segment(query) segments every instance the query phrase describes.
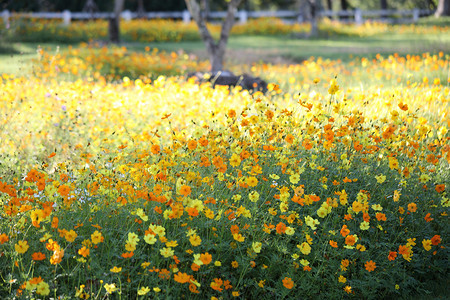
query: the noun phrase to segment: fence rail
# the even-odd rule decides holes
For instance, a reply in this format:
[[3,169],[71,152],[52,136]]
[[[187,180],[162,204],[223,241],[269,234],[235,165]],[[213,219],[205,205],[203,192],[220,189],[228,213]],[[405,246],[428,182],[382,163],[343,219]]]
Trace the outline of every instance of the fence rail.
[[[355,23],[359,25],[368,19],[391,23],[417,22],[421,16],[430,15],[434,11],[417,9],[409,10],[378,10],[370,11],[355,9],[356,10],[336,11],[324,10],[319,12],[320,17],[340,18],[342,21]],[[7,10],[1,12],[4,23],[8,25],[11,18],[22,17],[26,18],[47,19],[61,19],[65,25],[69,25],[72,20],[103,19],[107,19],[113,16],[113,13],[105,12],[97,12],[93,13],[83,12],[71,12],[67,10],[60,12],[44,12],[22,13],[12,13]],[[245,23],[251,18],[275,17],[277,18],[288,19],[295,22],[302,22],[306,21],[302,11],[291,11],[287,10],[271,11],[250,11],[240,10],[235,15],[240,23]],[[143,18],[154,19],[158,18],[163,19],[180,19],[187,24],[192,20],[189,11],[175,12],[148,12],[140,14],[126,10],[121,13],[121,18],[127,21],[138,18]],[[208,18],[212,20],[225,18],[227,12],[208,12]]]

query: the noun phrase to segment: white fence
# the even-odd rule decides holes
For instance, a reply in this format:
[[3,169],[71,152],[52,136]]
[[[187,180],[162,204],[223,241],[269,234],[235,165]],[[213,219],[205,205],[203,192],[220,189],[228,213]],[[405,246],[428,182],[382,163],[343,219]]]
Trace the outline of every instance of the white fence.
[[[358,24],[363,24],[365,20],[376,20],[391,23],[404,23],[417,22],[421,16],[434,13],[429,10],[421,10],[417,9],[411,10],[384,10],[368,11],[356,9],[355,10],[337,11],[324,10],[319,12],[320,17],[340,18],[343,22],[352,22]],[[59,13],[55,12],[16,13],[10,13],[7,9],[0,13],[5,24],[9,24],[10,19],[18,16],[27,18],[48,19],[61,19],[65,25],[69,25],[72,20],[105,19],[112,17],[113,13],[103,12],[92,13],[82,12],[71,12],[67,10]],[[275,11],[250,11],[240,10],[235,15],[240,23],[246,23],[249,18],[275,17],[277,18],[288,19],[295,22],[305,22],[302,12],[285,10]],[[127,21],[141,17],[152,19],[161,18],[180,19],[187,24],[192,20],[189,11],[175,12],[148,12],[140,14],[126,10],[121,13],[121,17]],[[213,20],[225,18],[227,12],[208,12],[208,18]]]

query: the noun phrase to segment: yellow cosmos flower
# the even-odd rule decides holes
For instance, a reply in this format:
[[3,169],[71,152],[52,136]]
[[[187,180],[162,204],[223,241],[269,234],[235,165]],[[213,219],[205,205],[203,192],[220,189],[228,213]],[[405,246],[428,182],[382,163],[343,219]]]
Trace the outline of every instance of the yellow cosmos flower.
[[300,245],[297,245],[297,246],[304,255],[306,255],[310,254],[311,250],[311,246],[306,242],[304,242]]
[[20,254],[22,254],[26,252],[29,248],[28,242],[21,240],[23,241],[18,241],[15,245],[15,251]]
[[261,242],[253,242],[252,244],[252,248],[255,253],[259,253],[261,252],[262,244]]
[[138,293],[137,291],[138,295],[142,296],[147,294],[150,290],[150,288],[148,287],[141,287],[138,291]]
[[115,266],[109,270],[114,273],[118,273],[121,272],[122,268],[123,267],[119,267]]
[[114,293],[117,289],[116,285],[114,283],[112,284],[105,284],[104,287],[106,290],[108,294],[110,294]]

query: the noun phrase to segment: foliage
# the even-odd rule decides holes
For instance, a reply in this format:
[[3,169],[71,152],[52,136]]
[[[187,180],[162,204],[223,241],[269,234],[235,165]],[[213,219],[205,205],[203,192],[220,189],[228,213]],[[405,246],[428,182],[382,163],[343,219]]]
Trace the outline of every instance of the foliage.
[[[88,42],[92,40],[107,40],[108,28],[107,22],[103,20],[84,22],[72,22],[69,26],[65,26],[58,20],[40,20],[19,17],[11,21],[11,26],[8,30],[0,23],[0,28],[4,33],[6,41],[35,42],[54,42],[67,43]],[[181,21],[165,20],[133,20],[128,22],[121,22],[121,35],[123,40],[127,42],[166,42],[193,41],[200,40],[200,36],[194,22],[186,24]],[[374,22],[367,22],[360,26],[352,24],[345,24],[335,21],[325,19],[319,24],[320,34],[328,38],[342,36],[366,37],[389,33],[407,33],[425,35],[439,33],[446,33],[450,32],[450,26],[441,23],[442,27],[427,23],[420,25],[411,24],[407,25],[392,25]],[[232,36],[254,35],[271,36],[295,36],[309,32],[310,24],[288,24],[274,18],[251,19],[245,24],[236,24],[231,31]],[[220,26],[216,24],[209,24],[208,28],[214,37],[218,38],[220,34]]]
[[[357,59],[346,67],[335,61],[312,59],[296,66],[254,65],[253,70],[279,80],[266,95],[196,83],[179,77],[159,77],[154,80],[124,78],[114,84],[81,72],[69,82],[42,71],[36,77],[16,78],[4,74],[1,79],[0,168],[0,267],[2,271],[0,297],[133,298],[232,298],[328,298],[404,298],[428,291],[431,285],[446,280],[448,272],[448,191],[450,155],[449,109],[448,55],[436,55],[379,57],[375,60]],[[101,66],[94,53],[111,65],[111,52],[99,53],[94,49],[72,49],[70,66]],[[390,89],[358,77],[368,73],[397,83]],[[406,81],[395,82],[404,72],[412,74]],[[75,64],[75,58],[87,62]]]

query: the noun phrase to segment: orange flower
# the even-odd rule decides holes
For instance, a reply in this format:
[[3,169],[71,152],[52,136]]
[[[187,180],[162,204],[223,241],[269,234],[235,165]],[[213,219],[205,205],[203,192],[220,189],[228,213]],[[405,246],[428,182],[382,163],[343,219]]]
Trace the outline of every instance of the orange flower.
[[292,279],[288,277],[286,277],[281,281],[283,282],[283,286],[288,289],[292,289],[294,285],[294,283]]
[[61,262],[64,255],[64,250],[60,249],[59,249],[59,245],[58,248],[58,249],[54,250],[52,257],[50,259],[50,263],[55,265]]
[[330,240],[329,243],[333,248],[337,248],[338,247],[337,242],[336,242],[332,240]]
[[433,218],[431,218],[431,214],[429,213],[428,212],[424,218],[426,221],[426,222],[430,222],[431,221],[435,219]]
[[218,278],[214,278],[213,280],[215,281],[211,282],[210,287],[215,290],[221,292],[223,291],[223,288],[220,287],[223,285],[223,280]]
[[287,228],[285,224],[282,222],[281,222],[277,224],[276,228],[276,232],[279,234],[281,234],[285,232]]
[[294,138],[295,137],[291,134],[289,134],[285,137],[285,141],[290,144],[293,144]]
[[32,260],[36,261],[40,261],[45,259],[46,258],[45,254],[44,254],[40,252],[34,252],[32,255]]
[[435,190],[439,193],[443,192],[445,189],[445,184],[440,184],[435,186]]
[[190,282],[191,276],[186,273],[179,272],[176,274],[174,274],[174,279],[175,281],[183,284],[183,283],[187,283]]
[[389,261],[393,261],[395,260],[397,256],[397,252],[393,251],[390,251],[388,257]]
[[124,252],[126,253],[122,253],[121,256],[124,258],[131,258],[134,254],[134,252]]
[[82,247],[82,248],[78,250],[78,254],[84,257],[85,257],[89,256],[90,252],[90,249],[85,246]]
[[412,213],[416,212],[417,208],[417,205],[414,203],[409,203],[408,206],[408,211],[412,212]]
[[437,245],[441,242],[441,238],[440,235],[434,235],[431,239],[432,246],[433,245]]
[[352,246],[356,243],[356,239],[354,235],[348,235],[347,237],[346,235],[345,241],[346,245]]
[[374,271],[374,270],[376,267],[376,263],[371,260],[372,261],[367,261],[365,264],[365,269],[370,272]]
[[230,229],[232,234],[234,234],[239,233],[239,229],[238,225],[232,225]]
[[305,139],[304,141],[303,139],[302,146],[307,150],[308,150],[312,149],[313,145],[312,145],[310,140],[309,139]]
[[160,146],[155,144],[153,144],[150,149],[150,151],[154,154],[158,154],[160,151]]
[[65,197],[68,196],[69,192],[70,192],[70,188],[68,186],[64,185],[60,185],[58,188],[58,192],[61,196]]
[[200,260],[204,263],[202,264],[207,265],[211,263],[212,259],[212,255],[207,252],[205,253],[200,255]]
[[190,141],[189,139],[187,146],[188,144],[188,149],[191,150],[195,150],[197,147],[197,141],[192,139]]
[[195,284],[191,283],[189,285],[189,289],[192,293],[196,293],[197,294],[201,292],[197,290],[197,286]]
[[376,213],[376,219],[379,221],[386,221],[386,215],[383,213]]
[[3,244],[9,240],[9,237],[5,234],[4,233],[0,235],[0,244]]
[[341,229],[340,232],[340,234],[344,237],[346,237],[350,232],[350,230],[346,227],[348,226],[344,224]]
[[191,188],[189,186],[185,185],[183,185],[180,189],[179,193],[182,195],[186,197],[187,196],[191,194]]

